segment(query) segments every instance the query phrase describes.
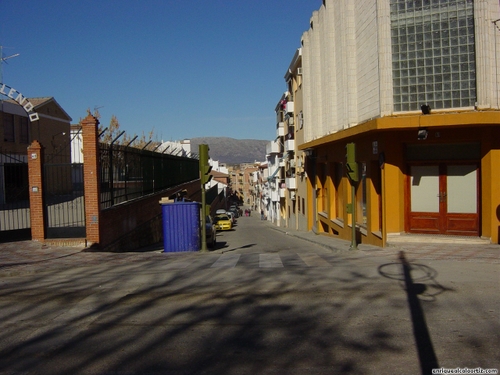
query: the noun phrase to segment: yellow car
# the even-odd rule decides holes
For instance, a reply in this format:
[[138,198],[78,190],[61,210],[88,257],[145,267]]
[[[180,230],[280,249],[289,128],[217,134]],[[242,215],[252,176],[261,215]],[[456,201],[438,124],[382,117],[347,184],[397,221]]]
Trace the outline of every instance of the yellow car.
[[214,223],[216,230],[231,230],[232,228],[232,223],[231,219],[228,215],[224,214],[218,214],[220,215],[216,215],[214,219]]

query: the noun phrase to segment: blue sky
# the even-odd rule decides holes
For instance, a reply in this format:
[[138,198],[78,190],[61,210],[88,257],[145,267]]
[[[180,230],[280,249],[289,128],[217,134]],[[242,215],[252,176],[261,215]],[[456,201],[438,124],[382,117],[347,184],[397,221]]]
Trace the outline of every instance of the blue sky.
[[152,129],[157,140],[177,140],[208,136],[229,137],[240,139],[274,139],[276,135],[274,109],[286,87],[283,77],[300,42],[302,34],[308,29],[312,12],[321,8],[321,0],[53,0],[0,0],[0,41],[4,56],[21,54],[3,64],[3,82],[28,97],[53,96],[72,118],[74,123],[85,117],[87,109],[99,108],[102,125],[107,126],[113,114],[117,117],[121,128],[131,135],[148,134]]

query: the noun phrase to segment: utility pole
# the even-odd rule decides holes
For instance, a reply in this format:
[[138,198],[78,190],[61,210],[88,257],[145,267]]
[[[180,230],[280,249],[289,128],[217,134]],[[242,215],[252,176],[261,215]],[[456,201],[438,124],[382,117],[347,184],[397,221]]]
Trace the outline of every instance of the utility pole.
[[207,144],[199,144],[199,164],[201,187],[201,193],[202,197],[201,208],[201,247],[201,251],[204,252],[208,251],[207,247],[206,238],[206,217],[207,213],[206,202],[206,192],[205,185],[211,180],[212,176],[210,173],[212,168],[209,164],[209,158],[208,154],[209,148]]

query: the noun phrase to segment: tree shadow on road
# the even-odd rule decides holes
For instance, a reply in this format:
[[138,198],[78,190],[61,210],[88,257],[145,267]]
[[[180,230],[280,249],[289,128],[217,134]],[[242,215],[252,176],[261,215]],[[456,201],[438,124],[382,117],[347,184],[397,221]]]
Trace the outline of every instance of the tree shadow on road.
[[[87,267],[71,274],[62,271],[9,280],[0,291],[0,368],[10,373],[91,374],[331,374],[418,373],[418,363],[407,359],[413,354],[411,345],[405,344],[412,328],[406,326],[404,317],[408,309],[403,294],[392,288],[391,266],[379,266],[377,275],[374,270],[353,269],[352,264],[337,257],[337,262],[329,268],[296,267],[284,269],[209,268],[217,254],[189,254],[178,257],[157,257],[110,266],[104,274],[102,268]],[[422,311],[420,318],[414,300],[420,290],[414,281],[402,277],[400,281],[408,284],[408,305],[418,313],[412,319],[419,329],[426,326]],[[434,365],[430,354],[424,354],[426,366]]]

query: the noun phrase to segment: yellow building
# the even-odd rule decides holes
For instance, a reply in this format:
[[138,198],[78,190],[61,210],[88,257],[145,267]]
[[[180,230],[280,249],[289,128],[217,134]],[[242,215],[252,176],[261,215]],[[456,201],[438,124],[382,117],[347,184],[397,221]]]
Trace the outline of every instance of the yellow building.
[[[310,29],[302,36],[302,84],[304,141],[297,147],[306,153],[308,229],[352,239],[351,191],[355,189],[354,210],[358,242],[384,246],[390,236],[407,233],[480,237],[499,244],[500,218],[500,131],[499,65],[500,39],[498,5],[497,0],[448,0],[431,6],[424,2],[411,2],[399,0],[324,1],[320,9],[312,14]],[[358,181],[352,181],[347,177],[346,148],[347,143],[355,143]]]
[[285,184],[286,190],[284,194],[284,218],[285,226],[297,230],[307,230],[307,179],[305,172],[305,153],[298,149],[298,145],[303,143],[304,139],[303,116],[302,73],[302,49],[298,48],[295,53],[284,77],[287,85],[287,91],[284,98],[288,107],[292,104],[290,111],[283,118],[283,122],[278,122],[278,126],[283,126],[282,141],[286,153],[284,166],[285,172]]
[[255,163],[245,163],[241,164],[228,167],[230,180],[231,189],[231,193],[236,195],[241,202],[241,203],[250,208],[254,208],[256,204],[256,195],[254,187],[253,177],[252,174],[259,169],[258,168]]

